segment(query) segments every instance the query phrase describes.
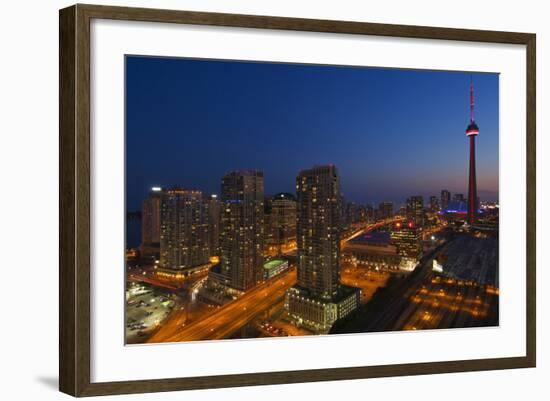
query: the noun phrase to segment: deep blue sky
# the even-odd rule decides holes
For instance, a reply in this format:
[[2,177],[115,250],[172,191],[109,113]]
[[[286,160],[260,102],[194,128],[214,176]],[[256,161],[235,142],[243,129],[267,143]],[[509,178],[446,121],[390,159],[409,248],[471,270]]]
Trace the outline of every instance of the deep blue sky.
[[349,200],[363,203],[390,200],[399,205],[411,194],[438,195],[443,188],[467,194],[468,143],[465,131],[469,117],[469,82],[472,75],[476,92],[476,120],[480,128],[477,144],[477,165],[478,191],[482,199],[497,199],[498,192],[498,74],[492,74],[265,63],[128,56],[126,60],[127,144],[127,211],[138,210],[150,187],[175,185],[202,190],[207,193],[219,193],[221,176],[230,170],[254,168],[264,171],[266,193],[294,192],[296,176],[300,169],[333,162],[339,170],[344,196]]

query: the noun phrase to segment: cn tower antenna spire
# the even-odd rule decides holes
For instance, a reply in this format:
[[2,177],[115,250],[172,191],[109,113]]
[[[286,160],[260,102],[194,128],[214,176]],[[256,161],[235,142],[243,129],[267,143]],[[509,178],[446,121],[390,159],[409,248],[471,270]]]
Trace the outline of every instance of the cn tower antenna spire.
[[475,121],[474,108],[474,89],[473,80],[471,76],[470,85],[470,121],[465,133],[469,139],[470,149],[468,192],[468,209],[467,220],[469,225],[474,225],[477,219],[478,206],[477,195],[476,167],[475,146],[475,138],[479,133],[479,129]]
[[470,121],[472,124],[475,120],[475,114],[474,107],[475,103],[474,98],[474,88],[472,76],[470,76]]

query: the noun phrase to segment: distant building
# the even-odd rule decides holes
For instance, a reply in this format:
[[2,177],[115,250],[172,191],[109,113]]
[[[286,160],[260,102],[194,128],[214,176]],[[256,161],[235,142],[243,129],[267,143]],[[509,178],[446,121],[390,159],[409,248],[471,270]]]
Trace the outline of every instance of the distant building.
[[423,251],[421,234],[419,230],[412,221],[405,223],[398,222],[392,226],[391,237],[392,242],[397,248],[398,254],[405,258],[403,261],[405,263],[410,262],[416,264],[420,259]]
[[373,206],[371,205],[358,205],[357,208],[358,218],[356,222],[364,223],[371,222],[371,223],[375,221],[377,216],[377,212]]
[[422,227],[424,224],[424,204],[422,196],[412,196],[407,199],[406,207],[406,211],[407,219],[413,222],[416,227]]
[[446,190],[442,190],[441,193],[441,208],[443,211],[447,210],[448,207],[450,202],[451,202],[451,195],[450,191]]
[[216,275],[217,281],[224,285],[241,292],[252,288],[264,279],[264,258],[263,254],[264,246],[264,186],[263,173],[259,171],[248,170],[231,172],[222,178],[221,207],[220,265]]
[[365,205],[367,206],[363,206],[361,210],[364,212],[364,218],[360,221],[365,222],[371,223],[375,222],[375,211],[373,206],[371,205]]
[[340,285],[340,214],[341,203],[339,179],[335,165],[327,165],[301,171],[296,181],[298,207],[297,214],[298,274],[298,284],[287,291],[285,299],[285,306],[290,318],[295,324],[304,326],[317,333],[327,333],[335,321],[346,316],[357,308],[361,290]]
[[459,193],[455,193],[453,197],[453,202],[465,202],[466,200],[463,194]]
[[220,200],[216,194],[211,194],[206,200],[208,210],[210,231],[210,248],[211,256],[220,256],[220,251],[219,241],[220,235],[221,213],[221,204]]
[[467,213],[467,203],[465,198],[463,194],[458,193],[453,196],[452,200],[449,204],[445,210],[446,214],[450,216],[452,215],[459,216]]
[[360,206],[353,202],[347,202],[345,205],[345,210],[344,214],[345,224],[349,226],[349,225],[360,222]]
[[161,269],[182,270],[209,263],[210,251],[210,232],[208,208],[201,191],[178,188],[162,191],[161,205],[160,265]]
[[432,213],[436,213],[440,211],[440,205],[439,200],[437,196],[430,196],[430,210]]
[[356,266],[371,270],[382,271],[397,273],[403,272],[401,262],[402,257],[397,251],[397,247],[391,243],[391,238],[389,233],[385,232],[371,232],[357,237],[347,242],[344,246],[342,251],[343,255],[343,260]]
[[294,246],[296,242],[296,199],[294,195],[287,193],[280,193],[273,196],[270,200],[269,214],[266,216],[267,228],[268,232],[266,233],[268,250],[275,250],[278,255],[283,252],[288,248]]
[[141,256],[144,260],[151,259],[158,259],[160,255],[161,216],[161,201],[162,189],[159,187],[153,187],[148,196],[142,203],[141,241],[140,250]]
[[394,207],[392,202],[381,202],[378,207],[379,213],[379,218],[383,220],[386,219],[393,217],[394,213]]
[[402,217],[406,217],[407,215],[407,206],[405,205],[401,205],[397,212],[398,217],[399,216]]

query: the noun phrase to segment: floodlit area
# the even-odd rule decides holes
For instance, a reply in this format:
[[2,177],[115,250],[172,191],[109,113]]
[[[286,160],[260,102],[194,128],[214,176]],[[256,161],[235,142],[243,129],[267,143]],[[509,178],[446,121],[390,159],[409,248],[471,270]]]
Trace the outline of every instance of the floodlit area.
[[131,343],[142,342],[144,337],[146,337],[162,323],[170,313],[175,304],[172,299],[161,291],[149,285],[138,283],[130,283],[126,293],[126,311],[125,330],[127,343]]
[[396,322],[393,328],[395,330],[409,330],[490,326],[498,325],[498,289],[492,286],[480,285],[474,282],[457,280],[436,275],[426,282],[411,295],[409,299],[410,303]]
[[378,289],[385,286],[391,274],[388,272],[378,271],[360,267],[347,266],[342,269],[341,278],[341,283],[345,285],[361,289],[361,303],[367,303]]

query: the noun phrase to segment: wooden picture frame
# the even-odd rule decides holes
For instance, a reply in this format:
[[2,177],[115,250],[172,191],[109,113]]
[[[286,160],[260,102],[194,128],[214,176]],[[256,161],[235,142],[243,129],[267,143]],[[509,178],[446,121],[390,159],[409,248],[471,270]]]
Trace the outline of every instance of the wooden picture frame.
[[[60,198],[59,209],[60,213],[59,374],[59,387],[62,392],[75,396],[86,396],[259,385],[353,379],[456,372],[535,367],[536,357],[536,292],[535,244],[536,238],[535,211],[535,123],[536,119],[535,92],[535,58],[536,38],[534,34],[337,21],[163,10],[87,5],[76,5],[59,11],[60,40],[60,87],[59,121],[60,125]],[[90,73],[90,21],[95,18],[102,19],[191,24],[218,26],[383,36],[526,45],[527,95],[527,192],[526,327],[526,356],[519,357],[340,368],[198,377],[92,383],[90,379],[91,344],[90,325]]]

